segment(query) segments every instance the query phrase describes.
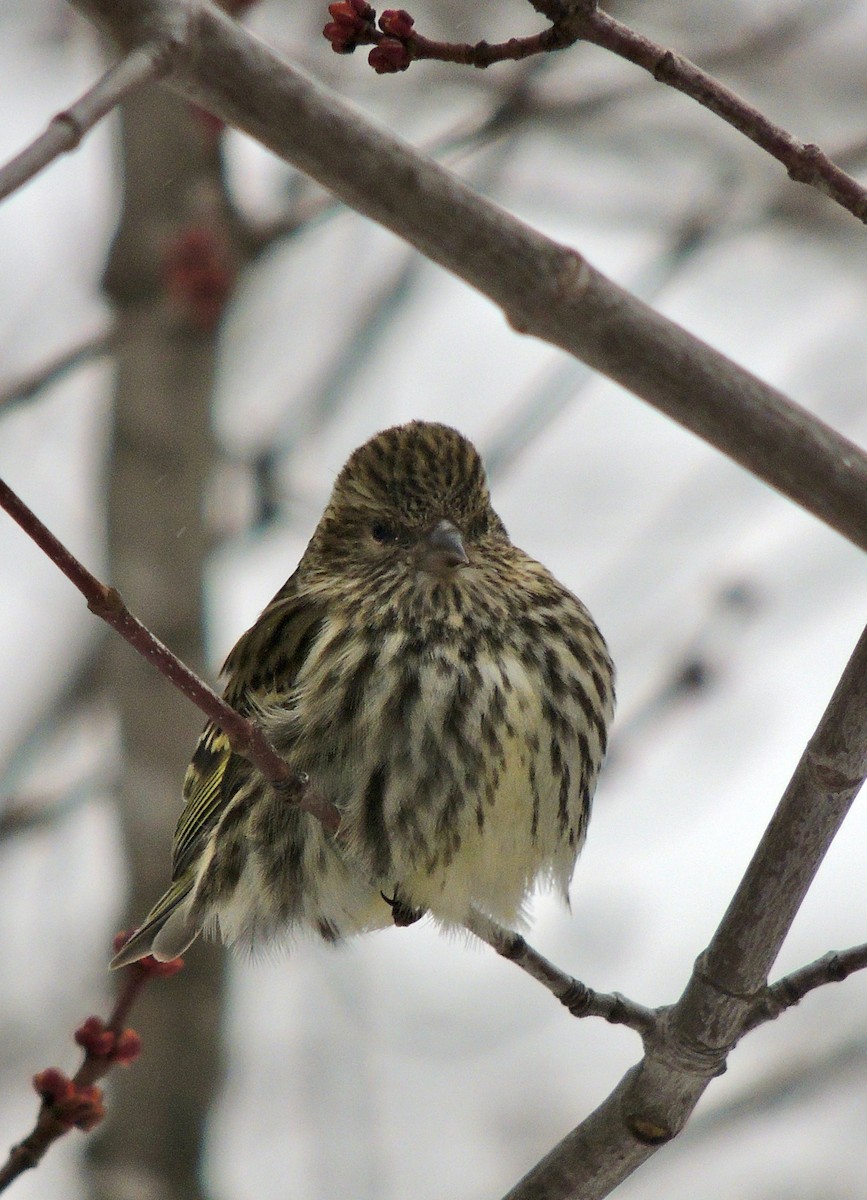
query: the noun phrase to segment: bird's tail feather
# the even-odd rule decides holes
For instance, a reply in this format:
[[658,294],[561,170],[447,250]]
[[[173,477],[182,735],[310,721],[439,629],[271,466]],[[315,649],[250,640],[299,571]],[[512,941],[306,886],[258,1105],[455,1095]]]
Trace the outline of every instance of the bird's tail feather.
[[183,953],[199,933],[200,923],[192,912],[191,894],[195,880],[194,874],[190,872],[180,876],[164,894],[149,913],[142,925],[137,928],[111,961],[111,968],[116,969],[135,962],[152,954],[159,961],[167,961]]

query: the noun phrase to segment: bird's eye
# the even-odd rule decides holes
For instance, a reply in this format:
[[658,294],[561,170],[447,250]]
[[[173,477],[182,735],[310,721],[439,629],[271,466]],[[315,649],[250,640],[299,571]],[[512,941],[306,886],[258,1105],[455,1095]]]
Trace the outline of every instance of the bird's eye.
[[467,537],[471,540],[483,537],[489,532],[489,520],[487,514],[482,514],[474,517],[467,525],[466,529]]
[[397,535],[394,529],[385,523],[377,522],[372,525],[371,529],[371,533],[374,540],[382,544],[390,543],[397,540]]

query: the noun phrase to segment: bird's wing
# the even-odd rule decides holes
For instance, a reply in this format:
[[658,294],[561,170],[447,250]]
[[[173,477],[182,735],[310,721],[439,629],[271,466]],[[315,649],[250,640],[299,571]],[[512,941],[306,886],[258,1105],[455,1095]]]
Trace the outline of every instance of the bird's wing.
[[[224,698],[245,716],[253,712],[257,701],[273,702],[291,691],[295,679],[323,624],[323,607],[300,592],[296,572],[265,609],[258,620],[240,639],[228,656],[222,672],[228,676]],[[176,828],[173,850],[172,879],[178,880],[196,856],[203,841],[215,826],[238,789],[251,777],[254,769],[246,760],[233,752],[227,735],[211,721],[203,731],[187,771],[183,786],[184,806]]]
[[[111,969],[117,969],[137,961],[153,952],[159,961],[165,961],[183,953],[198,931],[198,926],[188,923],[182,908],[183,902],[192,889],[195,881],[193,872],[189,872],[176,880],[150,911],[142,924],[136,928],[111,961]],[[156,952],[154,945],[157,936],[175,914],[180,912],[180,925],[185,934],[177,938],[177,945],[171,949]]]

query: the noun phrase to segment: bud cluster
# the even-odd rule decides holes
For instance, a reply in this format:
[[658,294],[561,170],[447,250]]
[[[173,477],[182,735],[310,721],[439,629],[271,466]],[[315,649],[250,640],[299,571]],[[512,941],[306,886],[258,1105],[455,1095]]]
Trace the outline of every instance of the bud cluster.
[[33,1085],[46,1107],[50,1107],[52,1115],[59,1123],[67,1128],[75,1127],[89,1133],[105,1116],[102,1091],[98,1086],[78,1084],[56,1068],[48,1068],[34,1076]]
[[414,20],[406,10],[385,10],[376,23],[376,11],[364,0],[339,0],[327,8],[332,19],[322,31],[335,53],[350,54],[360,45],[374,45],[368,57],[369,63],[378,74],[401,72],[407,69],[412,59],[412,46],[416,36],[413,29]]

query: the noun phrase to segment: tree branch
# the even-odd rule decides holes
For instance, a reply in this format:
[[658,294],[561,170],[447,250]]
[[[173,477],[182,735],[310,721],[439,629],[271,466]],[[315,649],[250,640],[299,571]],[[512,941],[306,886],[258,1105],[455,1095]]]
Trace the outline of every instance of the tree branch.
[[[723,1070],[729,1051],[754,1022],[756,1012],[768,999],[767,974],[820,863],[867,774],[867,633],[865,629],[723,920],[706,951],[700,956],[683,995],[662,1017],[647,1040],[644,1058],[626,1074],[612,1094],[509,1192],[506,1200],[600,1200],[681,1130],[712,1078]],[[816,976],[819,969],[814,964],[795,974],[800,986]],[[859,962],[861,947],[850,953]]]
[[114,348],[114,331],[109,330],[94,335],[50,359],[47,363],[9,382],[0,389],[0,414],[13,406],[36,398],[43,390],[59,380],[79,365],[111,353]]
[[852,973],[867,968],[867,943],[841,951],[833,951],[787,975],[768,987],[764,995],[759,998],[745,1024],[744,1033],[776,1018],[792,1006],[796,1005],[813,990],[832,982],[842,982]]
[[166,47],[157,42],[149,41],[132,51],[120,62],[108,70],[96,84],[68,108],[56,114],[42,134],[0,169],[0,200],[17,190],[60,155],[75,149],[88,131],[114,108],[131,92],[164,74],[168,66]]
[[654,79],[684,93],[743,134],[782,164],[792,179],[818,189],[863,222],[867,224],[867,189],[835,163],[817,145],[803,143],[719,81],[686,58],[657,44],[583,0],[571,0],[572,12],[565,22],[580,39],[604,48],[649,72]]
[[186,40],[176,48],[170,86],[250,134],[363,213],[382,224],[502,306],[513,327],[558,346],[629,389],[713,445],[867,550],[867,454],[816,418],[607,279],[572,249],[554,242],[508,214],[448,172],[376,126],[288,66],[269,49],[206,0],[72,0],[75,5],[105,25],[125,48],[182,29]]
[[338,53],[350,53],[361,45],[373,45],[368,61],[379,74],[405,71],[413,61],[427,59],[485,68],[504,61],[515,61],[568,48],[581,40],[594,44],[646,70],[656,80],[684,93],[739,131],[782,164],[792,179],[815,187],[858,218],[867,223],[867,190],[814,144],[804,144],[686,57],[663,47],[600,10],[596,0],[534,0],[533,7],[552,22],[548,28],[531,36],[511,38],[501,43],[457,43],[428,39],[415,31],[413,18],[403,10],[385,10],[375,28],[376,11],[368,5],[332,4],[329,9],[334,20],[325,26],[324,34]]
[[478,911],[474,911],[466,923],[466,928],[500,955],[518,966],[534,979],[545,987],[576,1017],[600,1017],[610,1023],[627,1026],[646,1039],[656,1028],[660,1018],[660,1010],[649,1009],[617,993],[598,993],[580,981],[562,971],[527,943],[522,936],[501,926]]
[[85,568],[20,499],[4,481],[0,480],[0,504],[82,593],[90,610],[118,632],[143,657],[165,676],[226,734],[234,752],[249,760],[275,788],[281,789],[287,799],[318,819],[331,831],[339,829],[338,811],[314,790],[307,777],[297,773],[280,757],[259,728],[229,706],[162,643],[129,611],[117,590],[102,583]]
[[103,1119],[102,1090],[93,1086],[117,1064],[128,1065],[139,1055],[141,1044],[137,1034],[125,1027],[125,1022],[145,984],[151,979],[168,977],[178,972],[184,964],[180,957],[160,964],[150,956],[132,965],[126,972],[108,1023],[91,1016],[76,1031],[75,1040],[84,1050],[84,1057],[75,1075],[70,1079],[53,1067],[38,1073],[32,1083],[42,1100],[35,1126],[25,1138],[11,1148],[6,1162],[0,1166],[0,1193],[27,1170],[35,1168],[51,1145],[74,1127],[88,1133]]

